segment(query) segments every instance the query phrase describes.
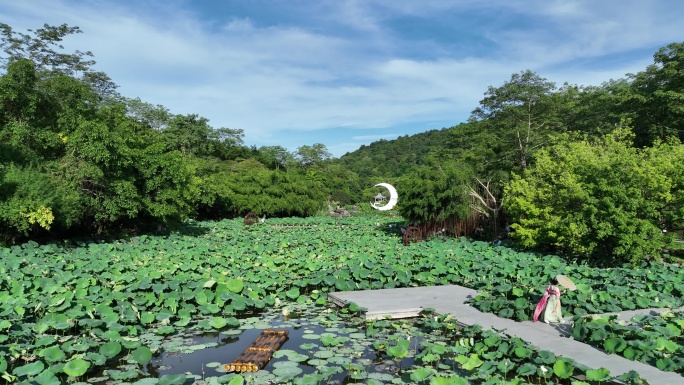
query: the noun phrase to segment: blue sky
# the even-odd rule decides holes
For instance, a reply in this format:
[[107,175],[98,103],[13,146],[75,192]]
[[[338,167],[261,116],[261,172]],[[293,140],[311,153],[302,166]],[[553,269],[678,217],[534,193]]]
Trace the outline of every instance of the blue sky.
[[174,114],[196,113],[210,120],[212,126],[244,129],[246,145],[281,145],[293,152],[300,146],[323,142],[335,157],[371,142],[455,125],[466,120],[489,86],[500,86],[514,73],[529,69],[558,84],[596,85],[642,70],[652,62],[652,55],[660,47],[684,39],[681,17],[684,13],[684,2],[677,0],[498,0],[419,0],[163,0],[0,0],[0,20],[21,32],[47,24],[78,26],[85,32],[63,41],[66,49],[94,52],[97,70],[106,72],[119,86],[120,94],[167,107]]

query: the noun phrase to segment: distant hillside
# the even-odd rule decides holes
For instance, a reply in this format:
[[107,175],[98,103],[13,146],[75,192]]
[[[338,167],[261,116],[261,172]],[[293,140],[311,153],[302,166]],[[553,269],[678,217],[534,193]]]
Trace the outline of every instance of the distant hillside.
[[363,146],[355,151],[344,155],[335,161],[347,169],[355,172],[362,178],[378,176],[389,177],[399,177],[415,165],[426,164],[430,153],[433,153],[445,146],[449,137],[449,128],[444,128],[440,130],[432,130],[410,136],[406,135],[393,140],[382,140],[374,142],[367,146]]

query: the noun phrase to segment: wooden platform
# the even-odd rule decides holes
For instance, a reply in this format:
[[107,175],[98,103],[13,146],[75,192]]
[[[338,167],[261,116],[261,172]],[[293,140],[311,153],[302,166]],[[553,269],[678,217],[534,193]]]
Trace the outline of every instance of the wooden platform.
[[384,289],[359,291],[333,292],[328,294],[328,299],[338,306],[344,306],[351,302],[367,309],[365,316],[366,320],[409,318],[416,317],[426,308],[441,309],[452,306],[468,306],[463,303],[473,298],[478,294],[475,290],[455,285],[446,285],[444,286],[414,287],[408,288]]
[[265,367],[272,357],[273,353],[279,349],[288,338],[288,330],[277,330],[267,329],[262,332],[250,346],[245,349],[233,362],[224,365],[224,369],[228,371],[243,372],[255,372]]

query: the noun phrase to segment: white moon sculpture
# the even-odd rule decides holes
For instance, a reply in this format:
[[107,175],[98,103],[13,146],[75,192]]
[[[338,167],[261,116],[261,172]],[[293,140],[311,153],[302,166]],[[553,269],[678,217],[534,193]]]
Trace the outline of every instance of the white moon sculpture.
[[397,204],[398,198],[398,194],[395,188],[391,185],[387,183],[379,183],[373,187],[384,187],[388,190],[390,194],[390,198],[387,204],[383,206],[378,206],[371,202],[371,206],[377,210],[384,211],[391,210]]

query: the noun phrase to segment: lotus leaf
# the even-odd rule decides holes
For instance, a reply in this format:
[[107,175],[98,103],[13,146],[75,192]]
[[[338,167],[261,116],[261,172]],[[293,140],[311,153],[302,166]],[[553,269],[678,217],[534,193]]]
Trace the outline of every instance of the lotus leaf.
[[108,358],[113,358],[118,354],[121,352],[121,344],[115,341],[110,341],[112,342],[108,342],[105,344],[100,346],[100,354]]
[[171,334],[175,332],[175,330],[174,326],[169,325],[165,325],[159,327],[154,330],[155,333],[161,335],[166,335]]
[[628,359],[633,360],[637,359],[637,352],[634,348],[630,347],[627,347],[623,352],[624,357]]
[[15,367],[11,373],[18,377],[27,376],[32,377],[37,375],[43,371],[45,367],[44,363],[41,361],[37,361],[21,366]]
[[679,350],[679,345],[676,343],[668,339],[662,337],[658,337],[656,340],[656,345],[655,349],[658,350],[666,350],[667,352],[674,353],[678,350]]
[[244,287],[244,283],[240,279],[234,278],[230,278],[226,283],[226,287],[231,291],[234,293],[241,293]]
[[93,364],[99,366],[103,365],[106,363],[107,359],[105,356],[98,353],[93,352],[89,352],[84,356]]
[[282,366],[274,369],[272,372],[275,375],[284,378],[291,378],[296,376],[302,373],[303,371],[302,369],[297,366]]
[[61,383],[60,379],[56,377],[55,373],[52,371],[48,369],[49,370],[45,370],[35,377],[34,380],[38,385],[60,385]]
[[132,383],[131,385],[157,385],[159,382],[159,380],[155,378],[154,378],[146,377],[148,378],[143,378],[139,380]]
[[590,336],[590,341],[597,342],[605,341],[607,339],[609,335],[607,331],[603,329],[597,329],[593,331],[593,332]]
[[[192,227],[209,230],[203,235],[178,232],[163,236],[149,236],[106,243],[71,242],[69,248],[31,244],[0,250],[0,270],[11,277],[6,287],[0,290],[0,331],[0,343],[16,339],[32,354],[36,355],[57,343],[53,337],[41,338],[41,334],[53,334],[72,339],[61,350],[81,353],[96,366],[110,355],[99,349],[107,343],[116,342],[132,350],[144,345],[149,348],[182,351],[180,341],[162,343],[162,336],[148,337],[154,328],[171,326],[180,333],[187,329],[212,330],[211,317],[233,314],[242,318],[245,312],[269,306],[295,305],[290,301],[325,304],[327,291],[344,289],[403,287],[427,284],[457,283],[480,291],[484,295],[472,302],[479,309],[520,320],[529,318],[537,287],[544,285],[539,276],[562,272],[579,282],[577,291],[563,293],[568,309],[577,314],[606,312],[619,306],[680,306],[684,301],[676,296],[684,290],[684,273],[672,267],[657,264],[598,270],[566,262],[555,256],[542,257],[465,239],[449,239],[437,242],[428,241],[405,248],[383,232],[372,230],[377,219],[358,217],[342,221],[325,218],[274,218],[272,223],[290,225],[286,227],[256,226],[247,230],[238,220],[193,223]],[[620,329],[611,320],[605,338],[578,320],[572,332],[598,348],[610,340],[620,338],[630,343],[621,353],[653,362],[676,348],[671,344],[655,342],[657,338],[671,338],[684,328],[679,322],[684,318],[673,313],[666,315],[668,322],[646,320],[648,331]],[[448,354],[487,357],[526,361],[532,354],[500,342],[487,352],[486,336],[461,344],[461,335],[456,335]],[[343,339],[338,332],[326,338],[335,354],[352,354],[379,340],[384,333],[379,325],[369,343],[361,330],[352,331]],[[439,338],[456,333],[448,324],[438,324],[432,329]],[[335,326],[347,320],[328,318],[326,322]],[[297,298],[290,298],[284,290],[298,289]],[[272,320],[251,322],[261,328]],[[75,340],[89,334],[95,340]],[[635,342],[622,333],[638,336]],[[343,349],[350,337],[355,343]],[[27,336],[39,334],[36,341]],[[229,282],[241,286],[231,289]],[[288,323],[293,328],[303,323]],[[641,343],[640,337],[652,342]],[[3,317],[12,323],[9,328]]]
[[293,362],[302,362],[306,361],[309,357],[303,354],[296,353],[298,354],[293,354],[288,356],[288,359],[292,361]]
[[552,352],[544,350],[545,351],[539,351],[536,358],[534,360],[535,362],[545,364],[554,364],[556,361],[556,356]]
[[399,340],[396,345],[390,346],[387,350],[387,354],[391,357],[397,359],[405,358],[408,354],[408,347],[411,341],[407,340]]
[[613,354],[614,353],[623,351],[627,346],[627,342],[624,339],[620,338],[610,338],[604,341],[604,350],[609,353]]
[[51,346],[51,347],[44,349],[40,351],[39,356],[44,358],[47,362],[51,363],[61,361],[67,358],[65,354],[59,346]]
[[569,362],[564,359],[559,359],[554,363],[553,368],[554,374],[560,378],[565,379],[570,378],[573,374],[574,370],[574,366]]
[[228,324],[228,322],[225,318],[219,317],[213,317],[209,320],[209,324],[212,328],[216,329],[220,329],[224,327]]
[[665,325],[665,328],[669,330],[670,335],[669,333],[668,335],[672,337],[680,337],[682,334],[682,329],[676,324],[670,323]]
[[297,299],[300,295],[300,293],[299,288],[295,287],[292,287],[292,288],[285,292],[286,296],[291,299]]
[[661,370],[664,371],[674,371],[678,368],[676,364],[672,359],[668,357],[663,357],[665,358],[661,358],[656,361],[656,367]]
[[130,350],[135,349],[141,346],[141,343],[139,339],[129,339],[123,336],[120,342],[123,347]]
[[187,376],[184,374],[173,374],[171,375],[164,375],[159,378],[159,385],[180,385],[184,384],[187,380]]
[[152,353],[150,349],[144,346],[140,346],[133,351],[130,356],[129,359],[141,365],[146,365],[150,361],[152,357]]
[[465,379],[461,377],[434,377],[430,379],[430,385],[469,385],[470,383]]
[[646,385],[647,383],[640,377],[638,373],[632,370],[628,372],[617,377],[617,379],[623,382],[635,385]]
[[77,377],[81,376],[86,373],[90,366],[89,362],[82,359],[73,359],[66,363],[63,369],[66,374],[72,377]]
[[322,379],[323,381],[324,377],[323,376],[315,374],[306,374],[306,375],[294,379],[294,384],[297,385],[312,385],[319,384]]
[[537,366],[533,364],[528,362],[518,367],[516,373],[520,375],[528,377],[533,375],[536,374],[537,370]]
[[334,356],[330,358],[329,357],[328,362],[335,364],[342,365],[346,365],[350,363],[351,361],[352,360],[348,357],[342,356]]
[[497,334],[493,334],[485,338],[484,342],[486,346],[492,347],[498,345],[502,341],[501,337]]
[[318,358],[321,359],[326,359],[331,357],[334,356],[334,352],[329,350],[320,350],[313,354],[313,356]]
[[375,372],[370,372],[372,373],[368,373],[367,377],[370,379],[382,382],[383,381],[391,381],[394,377],[391,375],[387,373]]
[[610,377],[610,373],[607,369],[603,368],[598,368],[600,369],[589,370],[586,372],[586,376],[587,380],[592,381],[597,381],[601,382],[606,381],[611,378]]
[[640,308],[647,308],[649,307],[651,302],[648,298],[644,297],[637,297],[636,300],[636,305]]
[[467,370],[471,371],[476,368],[480,367],[483,363],[477,354],[472,354],[463,361],[465,362],[460,362],[462,367]]
[[146,324],[148,324],[154,322],[155,318],[155,316],[154,314],[149,312],[145,312],[140,315],[140,319],[141,323]]

